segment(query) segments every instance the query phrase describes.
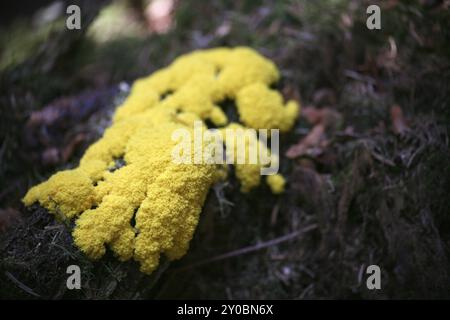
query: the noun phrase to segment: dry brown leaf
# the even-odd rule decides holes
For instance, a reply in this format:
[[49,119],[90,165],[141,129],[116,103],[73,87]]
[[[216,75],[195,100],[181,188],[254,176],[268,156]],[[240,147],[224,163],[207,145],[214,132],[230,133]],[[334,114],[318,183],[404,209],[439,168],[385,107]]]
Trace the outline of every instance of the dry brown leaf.
[[309,123],[314,124],[314,125],[321,122],[323,117],[323,114],[322,109],[318,109],[314,107],[308,106],[306,107],[304,107],[301,112],[301,116],[306,119]]
[[313,127],[309,134],[297,144],[290,147],[286,153],[287,158],[295,158],[303,155],[307,153],[308,149],[315,147],[320,145],[321,141],[325,139],[325,125],[320,123]]
[[395,134],[400,134],[400,135],[404,133],[408,130],[408,126],[403,114],[403,112],[400,106],[396,105],[394,105],[393,107],[392,105],[390,112],[391,114],[392,128]]
[[314,125],[308,135],[302,139],[296,144],[291,146],[286,153],[287,158],[295,158],[307,154],[314,156],[322,154],[324,148],[326,148],[329,144],[326,136],[326,132],[332,132],[338,128],[342,121],[342,117],[340,113],[330,108],[319,109],[312,107],[305,107],[302,111],[302,116],[307,119],[307,121]]

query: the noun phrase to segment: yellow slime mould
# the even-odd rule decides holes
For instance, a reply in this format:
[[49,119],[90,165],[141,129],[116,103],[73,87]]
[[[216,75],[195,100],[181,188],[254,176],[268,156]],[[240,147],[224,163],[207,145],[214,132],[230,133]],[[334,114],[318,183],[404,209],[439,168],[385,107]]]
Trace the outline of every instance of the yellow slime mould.
[[[231,123],[222,129],[226,150],[227,158],[231,160],[235,167],[235,174],[241,184],[241,192],[246,193],[261,184],[261,168],[266,167],[269,165],[277,167],[277,169],[279,160],[277,155],[271,154],[266,145],[259,140],[255,131],[249,130],[245,130],[245,127],[237,123]],[[283,186],[276,188],[277,192],[272,193],[282,193],[283,189]],[[244,152],[240,152],[238,148],[243,145],[244,147]],[[267,180],[268,183],[272,191],[272,180]],[[229,129],[234,134],[230,136],[226,133]],[[265,158],[260,159],[260,155],[265,155]],[[265,159],[265,161],[260,160]]]
[[285,180],[283,176],[279,174],[273,174],[275,175],[271,175],[267,176],[267,183],[271,189],[272,193],[277,194],[284,192],[285,182]]
[[[268,87],[279,78],[279,72],[273,63],[250,48],[239,47],[234,49],[220,48],[193,52],[179,57],[170,65],[145,78],[135,81],[126,100],[115,112],[112,125],[105,131],[103,137],[89,147],[76,168],[56,173],[48,180],[30,189],[22,201],[28,206],[37,202],[48,211],[66,219],[76,219],[73,234],[75,245],[90,258],[97,259],[103,256],[108,246],[120,260],[134,259],[140,263],[141,271],[149,274],[157,268],[161,253],[171,260],[181,258],[186,252],[195,229],[208,191],[217,180],[224,178],[224,167],[214,164],[181,164],[173,162],[172,151],[176,143],[172,138],[172,132],[182,128],[192,131],[194,121],[210,121],[217,126],[225,128],[245,128],[238,124],[228,124],[228,119],[218,104],[225,99],[235,99],[241,123],[255,129],[279,129],[284,132],[291,129],[300,110],[296,101],[288,101],[285,105],[280,94]],[[259,185],[261,163],[236,165],[236,175],[241,183],[241,191],[246,192]],[[267,177],[267,182],[274,193],[283,193],[285,181],[281,175],[275,175]],[[116,168],[115,161],[123,158],[124,166]]]

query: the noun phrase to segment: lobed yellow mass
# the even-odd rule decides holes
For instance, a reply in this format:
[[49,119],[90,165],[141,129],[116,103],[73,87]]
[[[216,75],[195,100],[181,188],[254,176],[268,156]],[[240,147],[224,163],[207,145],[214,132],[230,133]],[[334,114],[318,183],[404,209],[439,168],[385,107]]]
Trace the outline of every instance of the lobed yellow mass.
[[[255,129],[269,129],[278,128],[282,131],[288,131],[293,125],[299,111],[298,105],[294,100],[284,104],[280,93],[268,87],[279,79],[279,72],[273,63],[250,48],[240,47],[234,49],[222,48],[198,51],[178,57],[171,65],[135,82],[127,99],[115,112],[112,125],[105,131],[103,137],[89,147],[76,168],[56,173],[48,180],[30,189],[22,201],[28,206],[36,202],[51,212],[69,219],[76,219],[73,234],[75,244],[90,258],[97,259],[103,256],[108,246],[120,260],[134,259],[140,262],[142,272],[150,273],[157,268],[161,253],[171,259],[178,259],[186,253],[210,186],[223,176],[223,167],[213,164],[177,164],[172,161],[171,151],[176,143],[171,138],[173,131],[182,128],[193,131],[193,121],[208,120],[220,127],[243,127],[238,124],[228,124],[228,119],[218,104],[225,99],[234,99],[242,124]],[[246,192],[260,184],[259,170],[263,164],[245,165],[236,165],[236,174],[242,185],[241,191]],[[274,193],[281,193],[284,189],[284,179],[281,175],[268,176],[267,181]],[[113,169],[117,159],[124,159],[124,167]],[[134,215],[136,223],[131,225]]]

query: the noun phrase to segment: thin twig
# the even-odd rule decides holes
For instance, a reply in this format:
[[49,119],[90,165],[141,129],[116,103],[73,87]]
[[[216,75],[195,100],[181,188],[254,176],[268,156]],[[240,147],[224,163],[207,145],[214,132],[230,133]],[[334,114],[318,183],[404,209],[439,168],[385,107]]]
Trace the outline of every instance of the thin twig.
[[36,293],[30,288],[21,282],[10,273],[11,272],[6,271],[5,274],[8,278],[12,281],[20,288],[29,294],[34,296],[37,297],[41,297],[40,295]]
[[274,226],[276,225],[277,220],[279,211],[279,207],[278,202],[274,207],[271,214],[271,225]]
[[311,225],[283,236],[270,240],[266,242],[262,242],[255,245],[246,247],[226,253],[218,255],[214,257],[197,262],[187,266],[175,269],[176,272],[184,270],[191,269],[197,267],[214,262],[246,254],[253,252],[276,245],[280,243],[288,241],[293,239],[310,231],[317,229],[318,225],[316,224],[311,224]]

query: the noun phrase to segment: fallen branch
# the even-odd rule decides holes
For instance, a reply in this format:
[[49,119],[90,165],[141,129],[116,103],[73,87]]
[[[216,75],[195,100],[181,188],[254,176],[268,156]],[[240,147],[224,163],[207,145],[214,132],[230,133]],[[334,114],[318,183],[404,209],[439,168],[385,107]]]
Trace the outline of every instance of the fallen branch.
[[246,254],[258,251],[293,239],[299,236],[318,228],[318,224],[311,224],[311,225],[283,236],[264,242],[254,245],[238,249],[227,253],[221,254],[211,258],[205,259],[187,266],[175,269],[174,271],[177,272],[198,267],[207,264]]

